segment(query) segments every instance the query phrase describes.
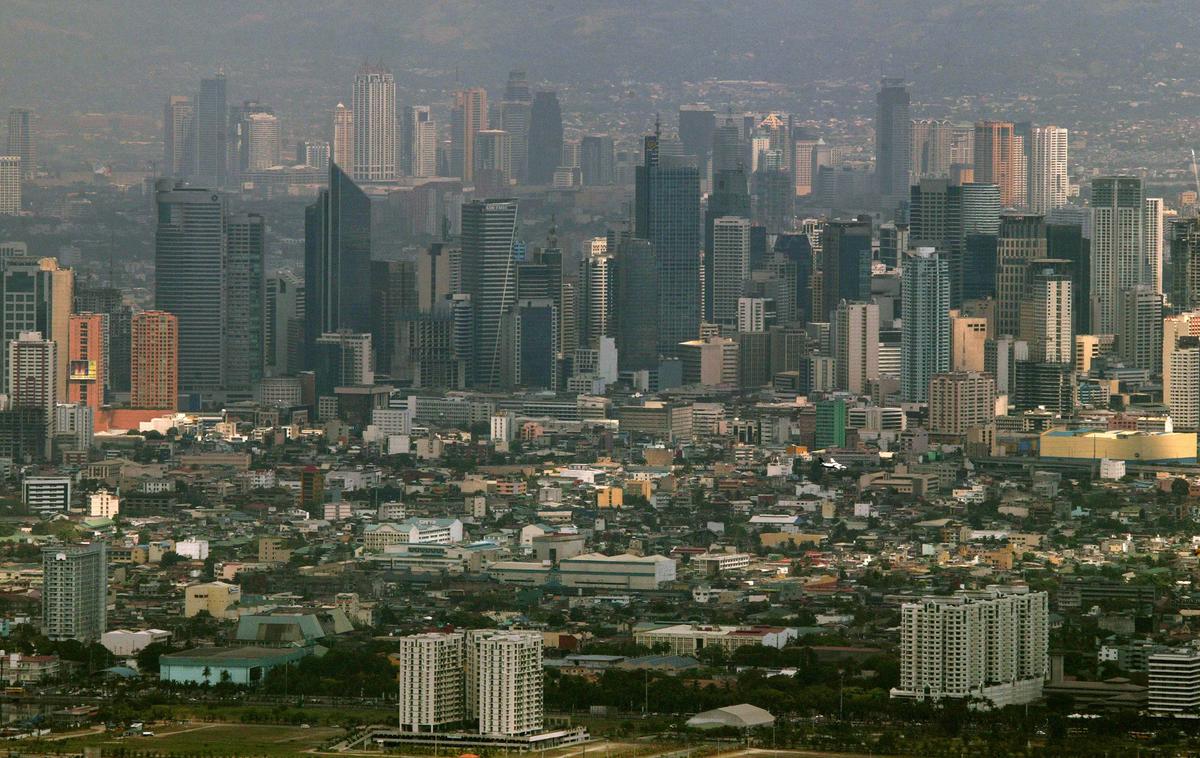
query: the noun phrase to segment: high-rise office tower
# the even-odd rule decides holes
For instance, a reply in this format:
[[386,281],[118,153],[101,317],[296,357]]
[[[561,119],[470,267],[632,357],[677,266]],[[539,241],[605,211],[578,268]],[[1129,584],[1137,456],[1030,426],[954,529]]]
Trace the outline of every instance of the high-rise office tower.
[[823,313],[828,314],[833,312],[841,301],[864,302],[870,299],[872,241],[872,225],[870,219],[865,217],[858,220],[834,220],[827,223],[822,233],[822,263],[824,306]]
[[1164,213],[1163,198],[1146,197],[1144,203],[1144,217],[1143,226],[1146,238],[1145,247],[1145,273],[1143,277],[1143,282],[1150,285],[1161,295],[1164,291],[1163,261]]
[[716,113],[704,105],[684,105],[678,110],[678,132],[684,155],[696,156],[702,176],[707,176],[708,161],[712,146],[712,138],[716,123]]
[[512,167],[512,176],[519,183],[526,183],[528,176],[529,135],[533,97],[524,71],[510,71],[503,99],[500,105],[499,128],[509,133],[511,137]]
[[553,91],[540,91],[535,94],[531,108],[528,148],[528,179],[531,184],[548,185],[552,183],[555,171],[560,164],[563,146],[563,132],[561,112],[557,94]]
[[1156,371],[1161,369],[1163,335],[1162,298],[1151,285],[1138,285],[1120,292],[1117,308],[1117,340],[1118,354],[1126,366]]
[[312,361],[315,341],[323,334],[344,331],[360,333],[370,332],[371,200],[336,163],[330,167],[329,186],[321,191],[316,202],[305,208],[305,361]]
[[910,232],[909,225],[902,223],[888,222],[881,225],[879,229],[879,259],[881,263],[889,268],[897,268],[901,259],[903,252],[907,250]]
[[335,333],[327,333],[318,337],[311,352],[311,362],[315,369],[317,393],[322,396],[331,396],[337,386],[365,386],[375,384],[373,340],[370,333],[356,333],[343,330]]
[[105,544],[99,542],[90,544],[47,546],[42,549],[43,569],[43,633],[53,641],[74,640],[87,643],[97,643],[107,630],[107,556]]
[[727,216],[713,220],[713,254],[712,258],[713,272],[713,321],[721,326],[725,332],[732,332],[737,323],[738,301],[744,294],[745,285],[750,275],[750,223],[747,219],[734,216]]
[[1115,334],[1117,326],[1117,305],[1122,291],[1150,282],[1145,279],[1147,268],[1145,264],[1145,203],[1141,179],[1130,176],[1097,177],[1092,183],[1092,206],[1094,219],[1091,256],[1092,326],[1090,332],[1094,334]]
[[32,110],[25,108],[11,108],[8,115],[7,130],[7,155],[14,155],[21,158],[22,178],[28,180],[32,179],[36,176],[38,164],[37,151],[37,117]]
[[397,142],[396,133],[395,82],[391,72],[379,66],[364,64],[357,72],[354,83],[351,109],[353,113],[353,150],[352,175],[357,182],[372,182],[391,181],[396,178]]
[[836,380],[838,389],[857,395],[868,394],[871,382],[879,379],[879,308],[876,303],[850,302],[842,300],[832,313],[831,331],[834,344]]
[[133,316],[131,324],[130,375],[130,405],[134,408],[174,410],[178,407],[179,385],[179,322],[175,315],[164,311],[144,311]]
[[348,173],[352,173],[354,164],[354,112],[339,102],[333,111],[331,142],[331,151],[332,161]]
[[1019,312],[1019,336],[1029,344],[1031,360],[1038,362],[1057,363],[1072,363],[1074,342],[1072,304],[1072,274],[1070,260],[1036,259],[1026,265],[1026,285]]
[[707,321],[713,321],[713,294],[715,290],[714,273],[716,269],[713,257],[714,247],[714,237],[713,230],[716,219],[724,217],[738,217],[749,219],[751,215],[751,203],[746,174],[740,169],[718,170],[713,176],[712,189],[709,195],[704,217],[705,230],[704,243],[704,304],[703,318]]
[[902,397],[909,402],[924,402],[927,398],[929,381],[934,374],[948,372],[950,363],[949,295],[949,273],[947,265],[934,248],[922,247],[908,253],[903,261],[902,303],[903,325],[901,356],[901,383]]
[[955,132],[955,125],[945,120],[912,120],[911,125],[911,170],[913,184],[923,178],[945,178],[950,176],[951,167],[954,163],[953,148]]
[[737,123],[729,119],[719,120],[713,131],[712,138],[712,174],[715,180],[718,172],[739,170],[749,174],[750,168],[744,156],[742,133]]
[[1035,213],[1046,214],[1052,210],[1066,205],[1069,187],[1068,170],[1068,130],[1055,126],[1032,128],[1032,144],[1030,152],[1029,185],[1028,193],[1030,210]]
[[623,370],[646,370],[656,367],[658,358],[657,341],[657,309],[646,305],[653,302],[658,290],[657,277],[658,268],[653,247],[646,239],[622,239],[617,246],[617,274],[615,328],[619,366]]
[[331,154],[330,143],[323,141],[308,141],[297,144],[297,161],[303,165],[318,169],[327,172]]
[[401,133],[402,144],[401,169],[404,174],[411,177],[424,178],[435,176],[437,171],[437,127],[432,118],[430,106],[424,105],[413,105],[405,109]]
[[69,334],[66,402],[78,404],[96,410],[102,405],[104,396],[107,356],[106,315],[97,313],[71,314],[69,321]]
[[370,293],[372,341],[376,357],[375,366],[378,371],[392,375],[395,370],[393,364],[397,335],[400,319],[414,314],[418,311],[417,294],[416,265],[411,261],[371,261],[371,289]]
[[919,700],[964,699],[983,698],[996,707],[1025,703],[1040,699],[1047,671],[1049,638],[1049,615],[1047,593],[999,588],[982,591],[960,591],[953,596],[932,597],[904,604],[901,609],[900,677],[898,687],[891,689],[891,697]]
[[1039,215],[1008,213],[1002,215],[997,246],[996,287],[996,321],[994,333],[998,335],[1015,335],[1019,332],[1021,320],[1021,303],[1026,290],[1028,264],[1035,259],[1046,258],[1046,237],[1044,217]]
[[[67,346],[69,338],[69,325],[74,299],[74,275],[71,269],[60,267],[54,258],[37,259],[21,257],[7,259],[0,267],[3,309],[0,313],[0,335],[5,346],[25,332],[38,332],[63,348],[57,355],[56,378],[56,398],[65,399],[67,392]],[[7,391],[7,371],[3,370],[0,382],[4,382],[3,389]],[[7,355],[6,348],[0,355]]]
[[974,149],[974,178],[977,183],[994,184],[999,187],[1001,205],[1006,208],[1023,205],[1025,190],[1021,183],[1024,172],[1021,167],[1023,163],[1023,152],[1015,141],[1013,123],[1005,121],[982,121],[975,124]]
[[[966,240],[969,235],[996,235],[999,227],[1000,203],[998,187],[991,184],[970,183],[957,185],[946,179],[921,179],[911,188],[909,214],[909,246],[935,246],[946,262],[950,273],[951,299],[952,308],[961,305],[967,284],[964,272],[967,252]],[[973,271],[972,276],[977,278],[978,272]]]
[[534,298],[519,298],[511,309],[504,314],[501,324],[501,340],[504,345],[501,355],[501,386],[508,388],[519,388],[549,390],[557,390],[556,356],[559,352],[557,325],[558,317],[552,300],[548,297]]
[[303,278],[290,271],[284,270],[267,280],[264,350],[268,374],[272,376],[290,375],[300,371],[303,365],[304,332],[305,326],[305,291]]
[[214,77],[202,79],[195,107],[196,155],[195,178],[198,185],[220,189],[225,186],[227,161],[227,108],[226,77],[219,71]]
[[105,317],[105,389],[114,392],[127,392],[129,388],[130,351],[132,308],[125,304],[121,290],[111,287],[94,288],[75,287],[74,310],[78,313],[99,313]]
[[474,169],[472,175],[476,184],[482,187],[501,191],[510,184],[512,177],[512,137],[507,131],[483,129],[475,133],[473,140]]
[[274,114],[260,112],[245,115],[244,120],[247,129],[246,138],[246,170],[257,171],[280,165],[280,127],[278,118]]
[[598,186],[609,185],[614,182],[615,170],[615,151],[612,137],[607,135],[588,135],[583,137],[580,148],[580,164],[582,181],[584,186]]
[[0,156],[0,215],[18,215],[22,210],[22,171],[21,160],[19,156]]
[[225,278],[227,321],[225,338],[226,390],[232,393],[248,393],[263,379],[266,361],[265,344],[265,223],[261,214],[243,213],[230,216],[226,221],[227,239],[226,269]]
[[483,388],[496,388],[500,386],[503,351],[500,328],[505,313],[514,307],[516,300],[516,267],[513,255],[518,209],[516,200],[478,200],[463,204],[462,212],[462,229],[463,291],[471,296],[475,322],[475,384]]
[[616,261],[614,256],[605,251],[588,255],[583,262],[582,280],[584,287],[584,313],[583,346],[591,349],[597,349],[602,337],[614,337],[614,312],[616,289]]
[[776,237],[775,251],[785,258],[794,273],[793,301],[792,306],[794,320],[802,324],[808,321],[813,310],[812,295],[812,279],[814,264],[813,246],[808,234],[800,233],[798,234],[781,234]]
[[693,160],[659,155],[658,135],[645,137],[643,166],[637,167],[635,206],[635,237],[649,240],[653,247],[657,268],[658,347],[661,355],[675,355],[679,343],[698,338],[701,304],[699,261],[700,239],[700,178]]
[[55,405],[62,396],[58,392],[58,344],[37,332],[23,332],[10,342],[6,343],[7,363],[7,384],[10,407],[14,409],[37,409],[45,423],[45,437],[43,453],[50,460],[55,432]]
[[165,103],[163,121],[163,133],[164,147],[163,164],[160,170],[161,175],[171,177],[184,177],[193,174],[195,154],[195,116],[192,98],[188,96],[170,96]]
[[910,178],[910,149],[911,139],[910,96],[904,80],[899,78],[884,77],[876,97],[875,144],[877,189],[880,194],[886,196],[902,196],[908,193]]
[[478,133],[488,127],[488,105],[486,89],[481,88],[469,88],[455,93],[455,99],[451,114],[451,175],[461,178],[466,183],[474,182],[476,165],[476,142]]
[[418,311],[425,313],[431,312],[436,304],[445,300],[455,291],[451,282],[451,248],[445,243],[434,243],[417,258],[417,287]]
[[981,372],[985,370],[985,344],[987,339],[989,323],[987,318],[962,314],[957,309],[950,312],[951,352],[950,372]]
[[777,324],[777,316],[776,303],[772,298],[758,297],[740,297],[738,303],[738,316],[736,330],[740,333],[765,333]]
[[225,376],[224,345],[227,322],[225,280],[227,241],[224,196],[213,190],[176,183],[169,179],[160,179],[156,185],[157,222],[155,242],[156,257],[155,307],[176,315],[179,322],[179,383],[182,391],[192,393],[213,393],[223,390]]
[[1200,308],[1200,218],[1174,219],[1169,226],[1170,274],[1169,299],[1173,312],[1190,311]]
[[1047,243],[1046,253],[1049,258],[1067,260],[1071,262],[1071,270],[1073,330],[1076,334],[1087,334],[1091,327],[1090,309],[1091,303],[1091,240],[1084,235],[1082,226],[1073,224],[1048,223],[1046,227]]
[[996,381],[990,374],[978,372],[955,371],[935,374],[931,379],[929,390],[929,431],[934,434],[965,436],[970,430],[988,426],[995,422]]

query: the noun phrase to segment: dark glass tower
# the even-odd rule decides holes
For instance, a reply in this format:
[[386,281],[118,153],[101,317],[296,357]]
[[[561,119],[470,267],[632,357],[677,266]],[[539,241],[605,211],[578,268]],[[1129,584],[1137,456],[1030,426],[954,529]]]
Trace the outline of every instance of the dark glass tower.
[[829,221],[822,234],[822,261],[824,300],[822,314],[826,315],[835,310],[839,301],[864,302],[870,300],[871,259],[872,255],[871,246],[872,227],[870,219],[860,219],[852,221]]
[[312,356],[316,340],[324,333],[343,331],[358,333],[370,333],[371,251],[371,207],[369,198],[340,167],[331,162],[328,188],[321,191],[317,201],[305,209],[305,265],[306,321],[305,336],[306,356]]
[[679,343],[698,338],[701,312],[700,291],[700,262],[701,240],[699,175],[693,159],[659,155],[658,135],[645,137],[644,165],[637,167],[635,209],[635,236],[649,241],[653,247],[657,266],[658,349],[662,356],[675,356]]
[[470,295],[474,313],[475,385],[484,388],[499,388],[503,377],[504,342],[501,338],[501,323],[507,313],[515,305],[517,297],[516,263],[513,254],[518,205],[515,200],[496,199],[467,202],[462,206],[462,286],[465,293]]
[[226,342],[226,388],[228,392],[249,394],[262,379],[266,360],[265,351],[265,224],[262,215],[247,213],[234,215],[227,219],[226,307],[227,313]]
[[227,115],[226,79],[223,73],[218,73],[215,77],[201,80],[195,111],[196,135],[196,182],[218,188],[225,186],[227,155]]
[[533,184],[552,184],[555,169],[562,163],[563,138],[563,128],[560,107],[556,92],[552,91],[539,91],[534,97],[531,109],[528,143],[528,170],[529,182]]
[[904,79],[885,77],[881,82],[881,88],[877,95],[876,136],[876,172],[878,191],[881,195],[902,195],[908,192],[909,183],[910,143],[911,139],[910,96]]
[[751,215],[751,206],[746,175],[741,169],[720,170],[714,174],[712,192],[710,193],[705,214],[704,259],[705,263],[704,318],[708,321],[713,321],[713,273],[715,268],[713,258],[713,229],[715,219],[728,216],[734,216],[749,219]]

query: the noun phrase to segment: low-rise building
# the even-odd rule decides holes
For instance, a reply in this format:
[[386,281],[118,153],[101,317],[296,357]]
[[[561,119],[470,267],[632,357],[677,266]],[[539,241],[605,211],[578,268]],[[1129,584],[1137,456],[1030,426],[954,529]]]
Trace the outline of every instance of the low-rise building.
[[663,584],[676,580],[676,561],[663,555],[638,556],[627,554],[609,556],[597,553],[587,553],[559,562],[560,583],[565,587],[580,588],[641,590],[658,590]]
[[664,649],[672,655],[694,656],[707,647],[718,647],[729,653],[742,647],[753,645],[782,648],[790,641],[798,638],[798,629],[785,627],[757,626],[746,627],[692,624],[677,624],[673,625],[653,626],[634,631],[635,643],[654,649]]
[[239,586],[219,581],[195,584],[186,588],[184,617],[191,618],[204,611],[216,619],[237,618],[235,607],[241,600],[241,590]]

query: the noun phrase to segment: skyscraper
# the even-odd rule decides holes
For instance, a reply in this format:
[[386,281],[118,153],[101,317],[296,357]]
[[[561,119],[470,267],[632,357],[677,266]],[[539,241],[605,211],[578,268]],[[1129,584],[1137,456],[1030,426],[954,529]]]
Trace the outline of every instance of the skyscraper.
[[886,196],[903,195],[908,193],[910,178],[910,145],[911,141],[910,96],[904,80],[899,78],[886,77],[881,80],[881,86],[876,98],[877,107],[875,123],[875,143],[877,187],[879,194]]
[[303,364],[305,297],[304,279],[285,269],[267,281],[264,351],[269,375],[274,376],[288,375],[299,371]]
[[1019,333],[1021,321],[1021,303],[1026,291],[1027,279],[1027,267],[1031,260],[1046,258],[1046,237],[1044,216],[1032,214],[1005,213],[1001,218],[998,242],[996,276],[996,320],[994,333],[998,335],[1015,335]]
[[931,378],[929,392],[929,431],[933,433],[960,436],[966,435],[970,430],[994,424],[996,392],[995,380],[990,374],[971,371],[954,371],[947,373],[938,373]]
[[513,254],[518,206],[515,200],[478,200],[463,204],[462,212],[462,253],[463,291],[470,295],[474,310],[475,328],[475,384],[484,388],[498,388],[501,381],[502,342],[500,330],[501,320],[516,303],[516,268]]
[[509,185],[512,177],[512,137],[507,131],[483,129],[477,132],[473,137],[474,170],[472,175],[479,191],[495,189],[501,191]]
[[597,186],[608,185],[614,183],[615,159],[614,144],[611,136],[605,135],[588,135],[583,137],[580,147],[580,164],[582,181],[584,186]]
[[1075,224],[1048,223],[1046,227],[1047,243],[1046,255],[1050,258],[1071,261],[1071,276],[1073,331],[1077,334],[1087,334],[1091,327],[1090,309],[1091,305],[1091,240],[1084,235],[1082,227]]
[[321,191],[316,202],[305,208],[305,360],[312,364],[316,340],[324,334],[342,331],[365,333],[370,331],[371,200],[343,170],[333,163],[327,188]]
[[1117,305],[1121,292],[1143,283],[1150,283],[1146,280],[1145,251],[1145,204],[1141,180],[1131,176],[1096,177],[1092,183],[1092,205],[1094,216],[1091,259],[1092,323],[1091,334],[1115,334],[1117,325]]
[[751,214],[751,203],[746,174],[740,169],[718,170],[713,176],[712,189],[709,195],[704,217],[705,232],[704,241],[704,303],[703,319],[713,321],[713,296],[715,289],[714,275],[716,268],[713,256],[714,250],[714,225],[717,218],[736,217],[749,219]]
[[339,102],[334,110],[332,122],[332,134],[331,143],[332,161],[348,173],[353,172],[354,162],[354,113],[343,104]]
[[196,155],[195,177],[197,184],[219,189],[225,186],[227,159],[227,110],[226,79],[223,73],[219,72],[212,78],[202,79],[195,107]]
[[402,732],[433,732],[465,721],[464,664],[464,636],[459,633],[426,633],[399,638],[396,656],[399,666],[399,724]]
[[225,338],[226,390],[231,393],[247,394],[262,380],[266,361],[265,350],[265,223],[261,214],[243,213],[230,216],[226,222],[227,237],[226,292],[227,325]]
[[427,105],[414,105],[405,107],[401,124],[401,147],[400,170],[407,176],[422,178],[436,176],[436,124],[432,119],[431,108]]
[[43,632],[51,641],[76,640],[83,642],[98,642],[106,630],[107,586],[107,556],[105,543],[49,546],[43,548]]
[[616,308],[614,314],[619,366],[621,370],[648,370],[657,366],[658,353],[657,344],[657,308],[647,306],[657,296],[658,288],[657,280],[658,268],[654,249],[649,241],[641,239],[622,239],[617,247],[617,267]]
[[1160,370],[1162,361],[1163,337],[1162,298],[1150,285],[1138,285],[1120,292],[1117,309],[1117,346],[1119,355],[1126,366],[1154,371]]
[[58,393],[58,344],[37,332],[23,332],[17,338],[6,344],[7,362],[7,383],[10,407],[14,409],[36,409],[40,412],[45,424],[44,456],[50,460],[55,432],[55,405],[63,396]]
[[280,165],[281,161],[280,144],[280,125],[277,117],[271,113],[260,112],[245,115],[244,121],[246,128],[246,170],[257,171]]
[[1074,336],[1073,331],[1071,262],[1066,260],[1034,259],[1026,265],[1026,285],[1019,312],[1020,323],[1019,336],[1029,344],[1031,361],[1051,363],[1070,363],[1073,359]]
[[6,156],[0,156],[0,215],[16,215],[22,211],[22,171],[21,160],[19,156]]
[[37,118],[32,110],[25,108],[11,108],[8,115],[7,132],[7,155],[14,155],[21,158],[22,178],[28,180],[33,179],[37,173]]
[[130,405],[134,408],[174,410],[178,407],[179,383],[179,321],[173,314],[162,311],[144,311],[133,316],[131,325],[130,370]]
[[1164,290],[1163,263],[1163,233],[1164,207],[1162,198],[1146,197],[1144,203],[1144,230],[1146,238],[1145,247],[1145,272],[1143,276],[1143,282],[1153,287],[1156,292],[1162,294]]
[[834,220],[827,223],[822,233],[822,268],[823,276],[824,314],[832,313],[841,300],[866,302],[870,297],[871,257],[871,221],[867,218],[856,220]]
[[1200,218],[1174,219],[1169,226],[1170,274],[1170,302],[1175,312],[1197,310],[1200,306]]
[[1023,163],[1023,151],[1015,140],[1013,123],[1005,121],[982,121],[975,124],[974,151],[974,178],[977,183],[994,184],[999,187],[1001,205],[1006,208],[1023,205],[1025,189],[1021,182],[1024,171],[1020,168]]
[[161,175],[169,177],[184,177],[193,174],[195,155],[195,116],[192,98],[188,96],[169,96],[164,106],[163,131],[164,151],[163,164],[160,170]]
[[700,227],[700,180],[693,160],[659,155],[658,134],[645,137],[643,165],[637,168],[635,205],[635,237],[649,240],[653,247],[657,266],[658,349],[661,355],[674,355],[680,343],[698,338],[699,333],[701,297],[699,275]]
[[478,133],[488,127],[488,105],[486,89],[481,88],[470,88],[456,92],[454,105],[451,112],[451,174],[462,179],[466,183],[474,182],[476,165],[476,142]]
[[499,128],[511,134],[512,176],[518,183],[526,183],[528,175],[529,133],[531,122],[533,97],[524,71],[510,71],[503,99],[500,105]]
[[[364,64],[356,74],[352,97],[353,124],[352,175],[356,182],[374,182],[393,181],[396,177],[397,140],[396,133],[395,81],[391,72],[379,66]],[[337,114],[335,111],[335,133]]]
[[692,155],[697,158],[698,166],[702,178],[709,176],[708,166],[712,147],[712,139],[716,124],[716,113],[706,106],[698,105],[684,105],[678,110],[678,129],[680,141],[685,155]]
[[836,381],[838,389],[857,395],[863,395],[869,392],[871,382],[879,379],[879,308],[877,304],[861,302],[848,302],[844,300],[839,302],[832,315],[832,339],[834,343]]
[[713,220],[713,254],[712,258],[713,272],[713,320],[729,334],[737,325],[738,301],[744,293],[744,286],[750,275],[750,223],[748,219],[735,216],[726,216]]
[[561,112],[556,91],[540,91],[535,94],[531,108],[528,144],[528,179],[531,184],[548,185],[552,183],[555,171],[561,162],[563,143],[563,132]]
[[225,282],[226,253],[225,198],[216,191],[161,179],[157,183],[156,201],[157,205],[155,301],[156,308],[174,314],[179,320],[179,383],[183,392],[212,393],[223,389],[225,376],[224,345],[227,321]]
[[1068,130],[1057,126],[1033,127],[1029,175],[1029,207],[1033,213],[1046,214],[1052,210],[1066,205],[1069,187],[1068,170]]
[[[69,340],[70,317],[74,301],[74,275],[71,269],[60,267],[54,258],[13,257],[3,261],[0,267],[3,310],[0,314],[0,335],[5,346],[25,332],[37,332],[63,347],[57,356],[56,375],[56,397],[65,400],[67,393],[67,347]],[[4,391],[8,390],[6,369],[0,378]],[[7,355],[7,347],[0,354]]]
[[949,274],[947,265],[934,248],[922,247],[907,254],[903,262],[902,303],[903,325],[901,355],[901,381],[902,397],[909,402],[924,402],[927,398],[929,381],[934,374],[948,372],[950,362],[949,294]]
[[616,289],[616,261],[614,256],[606,251],[594,252],[583,261],[584,313],[583,345],[590,349],[598,349],[601,337],[614,337],[614,313]]
[[96,410],[104,401],[104,378],[106,374],[106,316],[98,313],[71,314],[69,321],[68,365],[66,402],[78,404]]

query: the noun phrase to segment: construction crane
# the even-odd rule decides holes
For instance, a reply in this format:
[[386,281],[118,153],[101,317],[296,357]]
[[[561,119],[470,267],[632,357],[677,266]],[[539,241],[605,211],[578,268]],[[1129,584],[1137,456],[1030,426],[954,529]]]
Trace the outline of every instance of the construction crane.
[[1195,185],[1198,196],[1200,196],[1200,170],[1198,170],[1196,152],[1193,147],[1191,150],[1192,168]]

